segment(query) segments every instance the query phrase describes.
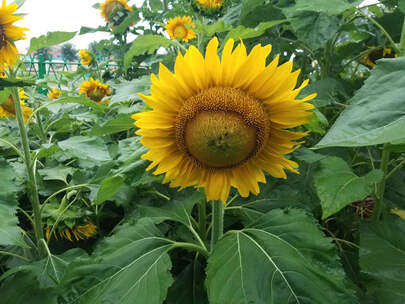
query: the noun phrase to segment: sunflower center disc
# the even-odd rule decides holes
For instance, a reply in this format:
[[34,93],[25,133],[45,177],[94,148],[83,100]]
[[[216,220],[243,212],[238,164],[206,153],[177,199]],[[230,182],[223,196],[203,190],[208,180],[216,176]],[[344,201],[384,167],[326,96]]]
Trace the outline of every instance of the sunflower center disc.
[[203,91],[196,95],[189,98],[179,112],[176,123],[176,141],[179,148],[201,166],[214,169],[229,168],[239,166],[248,160],[260,150],[269,135],[269,122],[261,102],[239,89],[219,87],[214,87]]
[[177,25],[179,26],[176,26],[173,32],[175,37],[178,38],[185,38],[185,37],[187,33],[187,32],[186,28],[182,25]]
[[101,90],[97,88],[94,89],[89,91],[88,93],[88,97],[94,101],[99,102],[105,96],[104,91]]

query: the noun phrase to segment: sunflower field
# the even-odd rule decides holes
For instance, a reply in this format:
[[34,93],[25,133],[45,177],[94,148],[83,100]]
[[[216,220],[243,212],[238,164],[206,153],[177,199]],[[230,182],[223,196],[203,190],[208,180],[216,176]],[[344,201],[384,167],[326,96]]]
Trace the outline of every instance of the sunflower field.
[[[16,41],[25,39],[29,29],[18,25],[25,16],[24,0],[2,0],[0,8],[0,304],[397,304],[405,304],[405,0],[106,0],[88,9],[98,10],[101,26],[92,28],[82,26],[78,32],[54,31],[30,40],[27,52],[16,47]],[[78,36],[100,32],[109,36],[92,47],[78,51],[80,65],[74,70],[40,76],[28,73],[27,58],[47,48],[62,44]]]

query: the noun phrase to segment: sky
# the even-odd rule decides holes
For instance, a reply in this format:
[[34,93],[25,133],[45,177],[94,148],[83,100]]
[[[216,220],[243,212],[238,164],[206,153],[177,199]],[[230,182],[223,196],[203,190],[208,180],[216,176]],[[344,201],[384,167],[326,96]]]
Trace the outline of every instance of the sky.
[[[38,37],[45,34],[49,31],[79,31],[80,27],[83,26],[95,28],[106,24],[100,14],[100,10],[91,7],[96,3],[101,1],[93,0],[26,0],[24,5],[18,11],[18,13],[26,13],[27,15],[15,25],[28,28],[27,36],[26,40],[17,41],[16,44],[20,52],[24,52],[28,49],[29,41],[32,37]],[[75,45],[77,49],[83,49],[87,48],[90,42],[109,38],[108,33],[103,33],[91,33],[83,35],[78,35],[69,41]],[[128,4],[140,6],[145,0],[127,0]],[[365,5],[378,2],[377,0],[365,0],[361,5]]]

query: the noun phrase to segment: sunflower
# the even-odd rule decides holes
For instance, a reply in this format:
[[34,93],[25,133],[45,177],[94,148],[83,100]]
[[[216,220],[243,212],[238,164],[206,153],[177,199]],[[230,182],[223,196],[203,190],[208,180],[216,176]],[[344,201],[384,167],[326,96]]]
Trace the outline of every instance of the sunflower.
[[[16,117],[15,107],[14,104],[13,97],[10,95],[7,99],[7,100],[0,104],[0,118],[7,117]],[[24,120],[26,122],[33,112],[33,110],[25,105],[25,101],[27,97],[23,89],[19,89],[20,104],[21,104]]]
[[81,64],[85,65],[89,65],[91,63],[93,58],[91,53],[85,50],[80,49],[82,50],[79,51],[79,57],[81,60]]
[[282,156],[293,151],[301,144],[295,141],[305,136],[307,132],[294,132],[286,129],[297,127],[308,122],[313,106],[305,101],[313,99],[317,94],[313,94],[301,99],[296,99],[297,95],[310,82],[306,79],[299,88],[295,88],[300,70],[293,72],[291,60],[278,67],[278,56],[267,66],[266,59],[271,50],[271,46],[256,45],[248,55],[242,42],[233,50],[234,42],[231,38],[224,46],[221,61],[217,54],[218,40],[215,36],[207,45],[205,59],[194,46],[190,46],[184,56],[179,53],[176,60],[173,75],[164,65],[160,65],[158,77],[152,74],[151,96],[139,95],[153,110],[135,114],[131,117],[136,120],[135,125],[140,128],[136,133],[142,136],[141,143],[150,150],[141,157],[152,162],[146,170],[156,168],[154,175],[165,173],[164,183],[169,182],[171,187],[181,187],[193,186],[205,188],[207,200],[220,200],[226,202],[231,186],[236,187],[243,198],[252,193],[256,195],[260,192],[258,182],[266,182],[264,171],[278,178],[287,178],[284,169],[297,173],[298,164]]
[[196,0],[197,4],[202,7],[210,9],[217,8],[221,7],[223,3],[223,0]]
[[80,94],[84,94],[89,98],[94,101],[98,103],[106,96],[111,94],[111,92],[109,89],[109,85],[107,84],[101,83],[100,81],[92,79],[91,77],[89,81],[85,81],[80,85],[78,93]]
[[115,17],[119,11],[130,12],[134,11],[133,10],[126,2],[125,0],[106,0],[106,2],[102,3],[101,6],[101,16],[104,17],[105,21],[108,22],[112,22]]
[[196,33],[189,27],[195,27],[195,25],[190,16],[185,16],[181,17],[179,16],[174,18],[169,19],[167,24],[165,28],[171,39],[175,39],[177,38],[181,39],[186,42],[196,37]]
[[24,17],[13,15],[17,8],[17,4],[14,3],[7,6],[5,0],[3,0],[2,5],[0,8],[0,72],[4,71],[8,67],[12,67],[15,63],[18,57],[18,52],[15,46],[14,41],[18,40],[25,39],[24,31],[28,30],[28,29],[11,25],[15,22],[23,18]]
[[60,97],[61,93],[62,92],[55,88],[52,88],[50,92],[49,92],[47,96],[48,96],[49,99],[58,99]]
[[[90,238],[95,235],[96,235],[97,231],[97,226],[90,220],[86,221],[88,222],[78,225],[77,225],[71,229],[67,227],[66,227],[62,229],[55,229],[53,232],[53,236],[56,238],[60,237],[66,239],[70,241],[74,241],[75,240],[77,241]],[[50,235],[52,228],[53,227],[49,226],[45,228],[45,233],[46,239],[48,239],[52,236]]]
[[391,48],[379,47],[368,47],[369,49],[360,59],[360,63],[370,68],[372,68],[376,65],[376,61],[382,58],[395,58],[398,56]]

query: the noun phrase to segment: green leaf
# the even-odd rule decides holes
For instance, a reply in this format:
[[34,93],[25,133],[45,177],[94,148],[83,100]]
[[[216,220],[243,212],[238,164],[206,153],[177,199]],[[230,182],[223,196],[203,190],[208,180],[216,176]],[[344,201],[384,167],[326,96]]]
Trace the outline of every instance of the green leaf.
[[188,265],[185,268],[175,279],[173,285],[169,288],[168,295],[166,300],[167,304],[204,304],[208,303],[206,294],[204,286],[205,276],[205,272],[203,266],[198,260],[194,260]]
[[383,59],[379,60],[376,66],[372,69],[370,77],[366,81],[362,88],[354,95],[349,106],[345,109],[325,136],[315,147],[319,148],[337,146],[368,146],[386,143],[394,141],[405,140],[405,114],[405,105],[403,97],[403,89],[405,86],[405,58],[401,57],[394,59]]
[[58,142],[58,146],[63,150],[68,151],[74,157],[88,159],[98,161],[107,161],[112,160],[108,152],[107,147],[101,138],[97,137],[74,136],[62,141]]
[[19,184],[16,180],[16,175],[13,169],[8,163],[7,161],[1,158],[0,159],[0,198],[4,196],[5,197],[15,194],[16,192],[20,190]]
[[270,212],[259,218],[253,227],[237,231],[229,231],[218,242],[208,260],[206,287],[207,285],[210,304],[219,304],[227,303],[238,304],[257,304],[274,303],[281,304],[300,303],[323,304],[327,303],[336,304],[352,304],[357,303],[352,290],[344,284],[344,272],[341,267],[334,247],[330,240],[324,237],[313,219],[301,211],[292,209],[284,211],[278,209]]
[[79,35],[83,35],[83,34],[99,32],[99,31],[104,32],[109,32],[109,31],[108,27],[104,26],[100,26],[96,28],[93,28],[82,26],[80,29]]
[[73,175],[74,171],[74,169],[70,167],[67,167],[61,164],[57,166],[52,168],[46,168],[38,170],[38,172],[42,177],[45,180],[59,180],[65,182],[67,185],[67,176],[69,175]]
[[161,304],[166,297],[167,290],[173,281],[170,273],[171,262],[167,252],[172,246],[171,242],[162,238],[161,234],[150,219],[145,219],[138,220],[134,226],[128,223],[118,228],[112,236],[104,239],[96,249],[91,258],[79,261],[76,265],[72,265],[65,276],[63,285],[73,289],[76,293],[76,299],[68,303],[82,303],[91,304],[110,303],[133,304],[135,298],[138,303]]
[[126,54],[124,60],[124,68],[127,70],[133,58],[134,57],[145,53],[149,54],[153,54],[158,48],[162,47],[166,48],[171,45],[175,45],[175,42],[163,36],[157,35],[139,35],[133,42],[130,48]]
[[325,134],[325,129],[328,125],[329,124],[327,118],[316,108],[314,108],[312,116],[311,114],[310,120],[305,126],[309,131],[314,132],[320,134]]
[[392,219],[391,217],[385,220],[375,223],[362,222],[360,233],[360,264],[361,270],[367,277],[366,285],[368,292],[375,299],[377,303],[404,304],[405,300],[405,241],[404,237],[405,233],[405,221],[398,217]]
[[336,213],[346,206],[356,201],[365,199],[367,195],[372,194],[375,183],[378,183],[383,177],[383,172],[380,170],[372,170],[367,175],[360,177],[353,173],[348,165],[343,159],[336,157],[327,157],[320,161],[321,167],[315,174],[315,184],[322,208],[322,220]]
[[133,24],[135,24],[140,20],[139,13],[137,10],[133,10],[119,25],[114,27],[113,32],[113,34],[122,34]]
[[137,93],[141,93],[145,95],[149,94],[151,85],[150,76],[143,76],[136,79],[129,81],[122,81],[121,83],[111,86],[115,89],[115,93],[110,100],[109,105],[110,106],[117,103],[124,101],[128,101],[141,100]]
[[3,192],[0,196],[0,245],[11,245],[24,246],[22,239],[21,229],[18,225],[19,220],[18,219],[16,213],[18,203],[14,195],[8,194],[7,196],[3,196]]
[[311,49],[316,50],[323,47],[326,42],[338,31],[340,23],[340,19],[335,16],[329,16],[323,13],[309,12],[299,12],[292,15],[288,15],[290,22],[298,37],[298,39],[311,48]]
[[339,14],[350,8],[354,8],[364,0],[358,0],[351,3],[345,0],[331,0],[327,1],[321,0],[310,0],[312,1],[304,0],[296,0],[296,5],[290,8],[283,9],[288,12],[310,11],[315,12],[325,13],[329,15],[334,15]]
[[232,29],[232,25],[225,24],[224,20],[221,19],[214,23],[208,25],[201,23],[196,23],[196,28],[195,26],[196,31],[204,34],[205,36],[210,37],[214,35],[216,33],[220,33],[228,31]]
[[247,39],[257,37],[262,35],[268,29],[274,26],[287,22],[289,20],[273,20],[275,21],[264,22],[260,23],[257,27],[253,28],[247,28],[241,25],[231,30],[226,36],[224,40],[225,41],[226,41],[231,38],[236,40],[243,39]]
[[205,200],[205,197],[203,193],[198,191],[194,191],[191,196],[179,201],[174,200],[169,202],[165,201],[163,205],[158,207],[155,207],[139,205],[137,207],[140,213],[140,217],[146,217],[155,220],[155,222],[160,222],[166,220],[170,220],[182,223],[187,226],[191,226],[191,219],[190,221],[191,212],[195,204],[202,200]]
[[10,87],[18,87],[31,86],[35,85],[35,81],[34,80],[26,79],[16,79],[0,78],[0,89],[2,90],[3,88]]
[[112,134],[128,130],[134,128],[134,121],[131,117],[131,115],[125,114],[119,114],[114,118],[108,121],[102,125],[95,125],[90,131],[88,135],[91,136],[101,136],[105,135]]
[[100,204],[109,199],[124,185],[124,179],[121,175],[117,175],[115,176],[111,176],[104,179],[101,183],[96,195],[95,204]]
[[156,11],[164,9],[163,8],[163,2],[160,0],[149,0],[149,5],[152,10],[152,11]]
[[27,55],[32,53],[42,48],[60,44],[65,42],[71,39],[75,36],[77,32],[63,32],[57,31],[55,32],[49,32],[45,35],[39,36],[41,37],[35,38],[35,37],[30,40],[30,46],[27,52]]
[[401,12],[405,14],[405,0],[399,0],[398,3],[398,8],[399,8]]

